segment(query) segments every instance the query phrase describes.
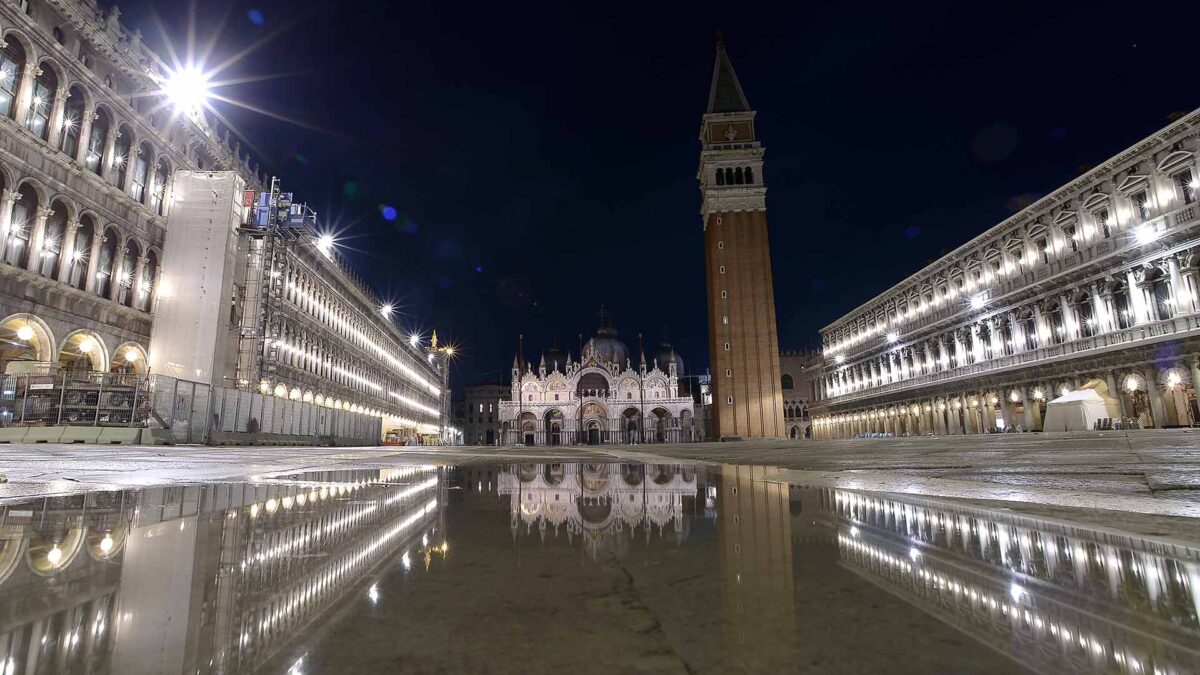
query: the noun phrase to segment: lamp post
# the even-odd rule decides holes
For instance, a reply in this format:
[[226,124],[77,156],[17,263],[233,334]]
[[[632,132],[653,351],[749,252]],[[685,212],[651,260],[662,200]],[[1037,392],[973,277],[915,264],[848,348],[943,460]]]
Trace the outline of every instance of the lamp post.
[[447,422],[449,414],[450,399],[449,380],[449,363],[455,352],[453,345],[446,344],[439,347],[437,334],[435,329],[432,333],[430,345],[427,349],[428,353],[441,360],[441,377],[442,381],[439,417],[439,437],[445,440],[447,433]]

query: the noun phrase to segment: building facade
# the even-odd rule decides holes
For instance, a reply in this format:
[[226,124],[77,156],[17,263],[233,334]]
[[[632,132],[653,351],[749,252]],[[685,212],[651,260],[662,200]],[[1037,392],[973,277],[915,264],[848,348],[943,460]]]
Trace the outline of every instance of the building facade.
[[1196,424],[1200,344],[1200,207],[1197,203],[1200,114],[1197,110],[1105,162],[950,253],[822,330],[824,369],[820,382],[814,430],[817,438],[847,438],[863,433],[922,434],[968,434],[1004,430],[1040,430],[1049,401],[1083,386],[1118,400],[1125,424],[1156,427]]
[[602,308],[600,314],[601,325],[595,335],[584,345],[578,362],[554,349],[541,357],[536,371],[518,355],[513,361],[511,399],[499,403],[502,442],[506,444],[551,445],[578,443],[593,444],[628,444],[662,442],[690,442],[700,440],[695,423],[695,405],[689,393],[680,391],[679,377],[683,367],[682,358],[666,343],[651,360],[642,352],[635,367],[607,312]]
[[[452,435],[448,427],[447,352],[394,326],[380,300],[318,232],[316,220],[288,206],[226,128],[202,109],[180,109],[163,95],[173,69],[143,44],[139,32],[122,26],[116,6],[103,9],[92,0],[0,2],[0,233],[0,369],[5,375],[25,377],[21,401],[0,404],[0,424],[128,423],[153,417],[156,410],[136,409],[150,371],[201,384],[268,393],[289,401],[378,417],[383,435],[429,440]],[[132,391],[119,400],[130,410],[81,417],[63,410],[59,390],[96,385],[92,397],[114,386],[113,375],[138,377],[118,382]],[[189,213],[218,182],[224,228],[197,228]],[[159,344],[191,345],[194,353],[154,354],[150,348],[154,331],[168,331]],[[57,411],[27,404],[29,388],[53,385],[42,398],[60,402]],[[197,419],[230,416],[252,429],[245,411],[197,411]],[[264,208],[272,211],[267,224],[258,219]]]
[[819,352],[811,351],[785,351],[780,354],[781,382],[787,438],[812,438],[812,419],[810,411],[810,404],[817,399],[815,394],[823,369],[823,360]]
[[749,106],[723,44],[719,40],[707,108],[700,131],[702,148],[698,176],[702,197],[709,324],[709,346],[714,404],[714,437],[784,437],[785,427],[771,265],[767,229],[763,161],[764,149],[758,139],[754,122],[756,113]]
[[511,396],[511,386],[502,384],[485,384],[464,388],[464,406],[461,424],[463,431],[464,443],[471,445],[496,445],[500,438],[500,402],[510,400]]

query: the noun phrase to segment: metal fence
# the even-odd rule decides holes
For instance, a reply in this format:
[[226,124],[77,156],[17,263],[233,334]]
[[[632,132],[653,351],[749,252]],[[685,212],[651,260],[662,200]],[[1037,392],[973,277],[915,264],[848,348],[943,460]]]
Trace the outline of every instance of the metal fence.
[[4,375],[0,396],[0,427],[19,426],[57,426],[70,425],[93,426],[143,426],[149,410],[149,383],[145,378],[130,374],[103,373],[83,372],[67,372],[51,375]]
[[162,375],[142,376],[130,374],[74,373],[68,372],[51,375],[9,375],[3,377],[0,393],[0,427],[19,426],[99,426],[152,427],[170,429],[176,443],[212,443],[222,434],[242,433],[312,437],[329,441],[350,440],[368,444],[379,443],[381,423],[375,417],[257,393],[178,379]]

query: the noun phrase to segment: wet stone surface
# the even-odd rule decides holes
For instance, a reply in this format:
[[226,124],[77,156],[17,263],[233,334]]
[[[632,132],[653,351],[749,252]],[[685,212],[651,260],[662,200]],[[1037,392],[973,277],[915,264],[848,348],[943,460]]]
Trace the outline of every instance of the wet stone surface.
[[0,508],[0,673],[580,673],[1001,673],[1046,672],[1184,673],[1200,671],[1200,552],[1165,515],[1157,519],[1163,536],[1093,526],[1095,515],[1059,506],[1036,516],[987,502],[798,485],[772,480],[766,467],[596,462],[423,465],[302,471],[253,480],[158,486],[12,501]]

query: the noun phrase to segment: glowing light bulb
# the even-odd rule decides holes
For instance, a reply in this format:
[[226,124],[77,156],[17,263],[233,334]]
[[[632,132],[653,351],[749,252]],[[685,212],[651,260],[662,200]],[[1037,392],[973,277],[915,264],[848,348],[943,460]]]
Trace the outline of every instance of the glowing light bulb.
[[85,354],[91,352],[95,347],[95,342],[90,338],[84,338],[78,343],[78,348],[80,352]]
[[139,359],[139,355],[137,351],[132,349],[126,351],[124,356],[125,360],[129,363],[134,363]]
[[163,83],[162,89],[168,100],[178,111],[188,113],[194,112],[204,106],[207,100],[209,87],[209,78],[198,67],[190,66],[171,72]]
[[111,534],[106,534],[103,539],[99,543],[99,548],[104,554],[108,554],[112,551],[114,544]]
[[53,566],[57,566],[61,563],[63,556],[63,552],[56,543],[47,554],[47,561]]
[[17,337],[22,341],[30,341],[34,336],[34,331],[29,325],[23,325],[16,330]]

